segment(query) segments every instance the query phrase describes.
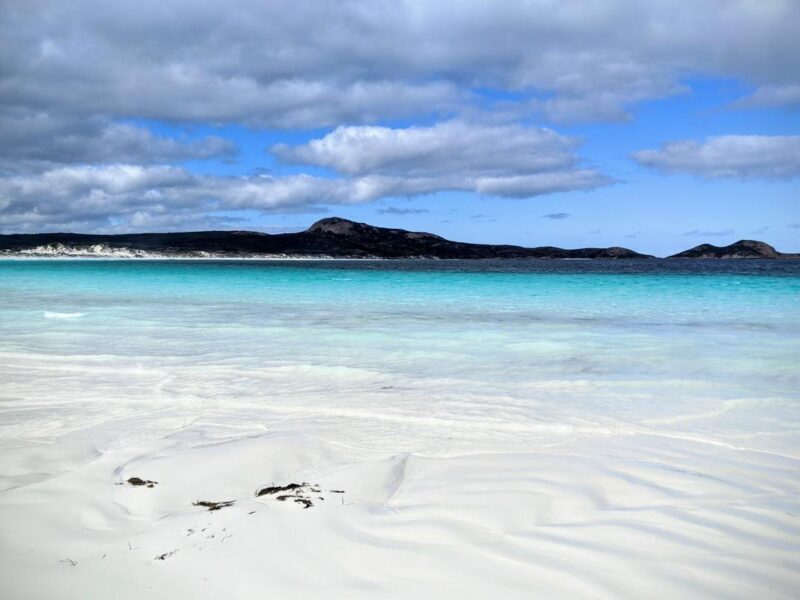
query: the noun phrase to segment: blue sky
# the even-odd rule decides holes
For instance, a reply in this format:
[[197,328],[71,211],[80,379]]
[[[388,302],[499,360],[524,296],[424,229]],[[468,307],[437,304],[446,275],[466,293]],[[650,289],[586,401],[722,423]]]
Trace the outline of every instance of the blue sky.
[[725,244],[744,238],[764,240],[785,251],[800,251],[800,5],[787,1],[757,3],[733,0],[664,3],[628,0],[541,2],[352,2],[337,8],[322,2],[206,2],[138,3],[77,2],[68,12],[60,2],[40,2],[0,8],[0,36],[5,66],[0,77],[0,132],[6,142],[0,156],[0,232],[59,230],[111,232],[214,229],[301,230],[321,217],[336,215],[379,225],[429,231],[464,241],[572,247],[620,245],[663,256],[704,242]]

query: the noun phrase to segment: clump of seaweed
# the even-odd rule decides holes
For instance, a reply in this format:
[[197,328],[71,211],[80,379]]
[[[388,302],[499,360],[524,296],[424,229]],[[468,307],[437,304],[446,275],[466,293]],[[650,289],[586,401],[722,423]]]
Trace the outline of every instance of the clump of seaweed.
[[158,485],[158,482],[150,480],[146,480],[138,477],[131,477],[126,481],[129,485],[137,487],[141,486],[145,486],[152,489],[155,485]]
[[206,508],[210,511],[216,511],[228,507],[232,506],[235,502],[235,500],[225,501],[212,501],[199,500],[192,502],[193,506],[198,506]]
[[271,495],[276,494],[280,492],[290,491],[301,490],[305,484],[290,483],[284,486],[271,486],[263,488],[257,491],[256,497],[260,497],[264,495]]
[[[256,497],[269,496],[274,496],[277,501],[285,502],[290,500],[306,509],[315,505],[311,498],[311,494],[315,494],[317,500],[323,501],[326,499],[321,495],[322,491],[318,485],[304,482],[302,483],[291,483],[284,485],[273,485],[259,489],[256,493]],[[344,490],[330,490],[331,493],[343,494]]]

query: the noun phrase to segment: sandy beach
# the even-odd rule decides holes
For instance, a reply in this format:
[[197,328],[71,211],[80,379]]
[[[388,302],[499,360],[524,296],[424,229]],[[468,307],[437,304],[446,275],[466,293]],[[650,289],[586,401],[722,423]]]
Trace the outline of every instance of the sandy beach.
[[[631,289],[628,279],[555,279],[539,288],[541,275],[512,276],[392,272],[391,268],[217,266],[201,263],[81,264],[8,261],[5,282],[34,274],[44,287],[7,289],[0,364],[0,579],[8,598],[253,598],[266,594],[294,598],[483,598],[494,593],[513,598],[792,598],[800,585],[800,472],[791,353],[796,334],[776,331],[765,313],[726,324],[712,320],[702,326],[652,321],[663,309],[634,290],[626,296],[614,288],[626,320],[563,320],[571,302],[617,281]],[[535,286],[561,301],[546,310],[549,321],[531,311],[548,299],[520,300]],[[784,282],[758,282],[761,312],[766,296],[781,304]],[[478,294],[454,314],[446,299],[456,287]],[[701,279],[707,304],[731,299],[711,292],[731,279]],[[745,362],[729,336],[746,337],[754,350]],[[403,304],[387,300],[386,285],[403,285]],[[752,292],[738,285],[736,302],[745,303]],[[74,301],[55,301],[66,284]],[[347,286],[362,290],[357,306]]]

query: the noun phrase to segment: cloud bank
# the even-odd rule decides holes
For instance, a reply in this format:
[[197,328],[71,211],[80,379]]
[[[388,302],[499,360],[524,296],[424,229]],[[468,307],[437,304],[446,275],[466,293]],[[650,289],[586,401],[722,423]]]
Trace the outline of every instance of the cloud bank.
[[683,173],[710,179],[725,178],[752,179],[788,179],[800,176],[800,136],[727,135],[708,138],[702,142],[691,140],[669,142],[657,150],[644,150],[636,153],[632,156],[639,164],[668,173]]
[[800,10],[791,1],[697,0],[690,3],[631,0],[596,0],[590,4],[541,0],[502,2],[441,0],[434,2],[367,0],[333,4],[309,0],[240,0],[234,5],[219,0],[125,1],[77,0],[69,3],[41,0],[2,3],[0,15],[0,53],[3,57],[0,83],[5,104],[76,116],[132,117],[182,121],[241,122],[278,127],[318,127],[453,110],[473,96],[475,87],[543,94],[537,107],[556,119],[622,118],[629,103],[677,92],[682,76],[699,74],[740,79],[764,91],[798,84]]
[[[0,226],[33,230],[60,226],[98,228],[185,227],[207,223],[201,215],[240,210],[254,210],[264,212],[311,210],[324,206],[365,203],[388,197],[410,197],[452,190],[468,191],[491,196],[524,198],[557,192],[592,189],[610,183],[609,179],[595,170],[577,167],[576,140],[545,129],[449,122],[425,128],[394,129],[370,126],[339,128],[325,136],[298,146],[279,145],[271,149],[283,160],[333,169],[331,176],[315,176],[302,173],[282,176],[248,176],[230,177],[199,175],[175,166],[126,164],[63,166],[32,174],[16,174],[0,179]],[[201,147],[211,145],[206,139]]]

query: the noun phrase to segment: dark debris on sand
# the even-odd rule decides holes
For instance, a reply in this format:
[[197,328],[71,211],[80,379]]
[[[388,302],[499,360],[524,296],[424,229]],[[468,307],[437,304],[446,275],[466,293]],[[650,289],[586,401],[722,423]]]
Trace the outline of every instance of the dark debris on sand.
[[192,502],[193,506],[198,506],[206,508],[210,511],[215,511],[219,510],[223,508],[232,506],[235,502],[235,500],[227,501],[221,501],[217,502],[213,501],[204,501],[199,500]]
[[158,485],[158,482],[150,480],[146,480],[138,477],[131,477],[126,481],[129,485],[138,487],[141,486],[145,486],[152,489],[155,485]]
[[256,497],[260,497],[264,495],[273,495],[282,492],[289,491],[293,491],[302,489],[305,484],[290,483],[284,486],[271,486],[263,488],[257,491]]
[[[316,495],[316,499],[324,502],[324,497],[320,495],[322,491],[318,485],[305,482],[301,483],[290,483],[286,485],[280,486],[273,485],[259,489],[256,493],[256,497],[268,496],[274,496],[277,501],[284,502],[290,500],[300,505],[305,509],[312,507],[314,504],[310,496],[312,493]],[[331,493],[343,494],[344,490],[330,490]]]

